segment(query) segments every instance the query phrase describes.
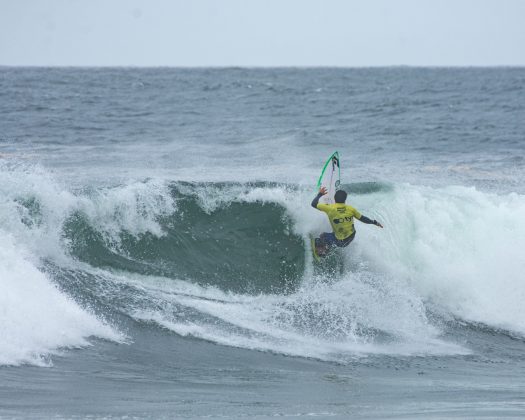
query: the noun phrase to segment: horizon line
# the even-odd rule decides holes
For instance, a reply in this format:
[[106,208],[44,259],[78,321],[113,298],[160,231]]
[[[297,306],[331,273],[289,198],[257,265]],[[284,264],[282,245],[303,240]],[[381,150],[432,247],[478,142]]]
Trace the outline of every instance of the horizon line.
[[231,69],[374,69],[397,68],[456,69],[483,68],[525,68],[525,64],[503,64],[481,65],[477,64],[467,65],[423,65],[419,64],[415,65],[410,64],[374,65],[275,65],[78,65],[56,64],[51,65],[33,64],[0,64],[0,68],[59,68],[98,69],[111,68],[134,69]]

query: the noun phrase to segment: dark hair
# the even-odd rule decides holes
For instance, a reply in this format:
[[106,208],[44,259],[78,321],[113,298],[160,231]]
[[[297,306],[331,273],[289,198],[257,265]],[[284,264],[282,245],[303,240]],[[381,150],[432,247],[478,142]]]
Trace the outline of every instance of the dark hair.
[[337,203],[345,203],[345,201],[347,197],[347,193],[343,190],[337,190],[334,196],[336,204]]

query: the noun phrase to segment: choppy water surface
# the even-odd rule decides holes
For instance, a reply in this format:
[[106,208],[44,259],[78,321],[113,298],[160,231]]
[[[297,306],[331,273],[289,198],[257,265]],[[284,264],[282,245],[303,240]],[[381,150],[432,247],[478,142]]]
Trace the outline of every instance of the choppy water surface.
[[[525,257],[525,121],[525,69],[80,69],[0,68],[0,417],[266,418],[283,416],[332,418],[496,418],[525,416]],[[343,182],[353,206],[385,224],[385,230],[357,223],[358,234],[351,246],[316,267],[309,253],[309,235],[329,228],[324,216],[309,206],[321,165],[334,149],[341,153]]]

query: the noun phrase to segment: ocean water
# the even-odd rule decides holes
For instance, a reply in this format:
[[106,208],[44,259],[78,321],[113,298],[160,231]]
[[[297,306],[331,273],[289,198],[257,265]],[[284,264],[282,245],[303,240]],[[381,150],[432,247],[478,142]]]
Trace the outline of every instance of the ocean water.
[[[224,418],[228,419],[305,418],[525,418],[525,68],[244,69],[4,68],[0,70],[0,418]],[[322,163],[336,149],[341,155],[343,187],[349,192],[348,203],[385,225],[383,230],[356,222],[356,241],[318,266],[312,261],[308,236],[330,228],[324,215],[310,207]]]

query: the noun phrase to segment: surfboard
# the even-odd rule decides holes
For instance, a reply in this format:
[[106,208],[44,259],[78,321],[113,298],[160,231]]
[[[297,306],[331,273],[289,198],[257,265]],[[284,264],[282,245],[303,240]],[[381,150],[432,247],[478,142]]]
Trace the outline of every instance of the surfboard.
[[[340,184],[340,161],[338,152],[336,150],[326,161],[323,167],[317,183],[317,192],[322,187],[327,188],[327,194],[321,197],[319,201],[326,204],[332,204],[336,202],[334,196]],[[321,256],[317,253],[315,245],[315,236],[311,236],[311,244],[312,254],[315,261],[320,262]]]
[[328,159],[325,163],[322,170],[318,180],[317,187],[317,192],[323,186],[328,190],[327,194],[320,198],[320,202],[328,204],[331,204],[335,203],[334,197],[335,193],[339,187],[340,183],[340,162],[339,155],[336,150]]
[[318,254],[315,245],[315,238],[312,234],[310,237],[311,244],[311,248],[314,259],[316,262],[320,262],[320,258],[321,258]]

